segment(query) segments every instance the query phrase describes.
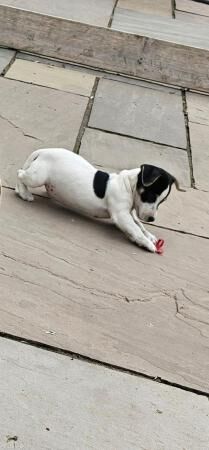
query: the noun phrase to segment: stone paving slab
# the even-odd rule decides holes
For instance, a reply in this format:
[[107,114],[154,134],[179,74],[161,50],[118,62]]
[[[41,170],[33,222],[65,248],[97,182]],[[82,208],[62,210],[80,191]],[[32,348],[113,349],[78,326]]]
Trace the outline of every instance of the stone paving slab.
[[15,55],[15,52],[11,50],[0,48],[0,74],[2,74],[2,73],[5,69],[10,63],[12,59]]
[[[127,9],[117,8],[116,9],[111,27],[112,29],[127,33],[135,34],[142,36],[148,37],[162,41],[179,44],[198,49],[209,49],[209,42],[208,27],[207,23],[201,25],[201,28],[198,23],[192,23],[188,21],[184,22],[167,17],[159,17],[155,15],[141,13]],[[172,84],[180,84],[185,87],[189,87],[188,84],[193,79],[191,75],[192,73],[192,68],[190,71],[190,76],[188,75],[186,83],[184,81],[184,73],[181,72],[177,83]],[[171,63],[171,62],[167,53],[162,50],[159,55],[166,59],[169,68]],[[161,82],[171,82],[172,73],[169,74],[171,75]],[[186,54],[185,52],[184,71],[188,62],[186,59]],[[181,62],[178,66],[178,71],[182,71]],[[166,68],[164,65],[163,72],[164,78],[166,73]],[[161,64],[158,70],[162,70]],[[178,56],[175,60],[177,64]],[[170,48],[170,52],[174,51]],[[189,50],[187,49],[187,55]],[[155,74],[155,80],[157,79]]]
[[208,145],[209,139],[209,96],[192,93],[187,93],[187,102],[189,123],[190,135],[192,154],[194,175],[196,186],[200,189],[204,190],[209,191],[209,149]]
[[[91,221],[54,206],[46,199],[36,198],[35,204],[28,204],[15,197],[13,190],[4,189],[0,220],[1,231],[0,274],[1,279],[0,330],[9,333],[62,348],[103,361],[158,377],[209,393],[208,362],[209,328],[208,283],[208,262],[209,240],[155,228],[155,234],[160,238],[164,238],[166,245],[164,256],[153,255],[136,247],[111,225]],[[46,333],[51,330],[54,334]]]
[[90,96],[95,80],[95,76],[81,72],[73,70],[67,70],[63,68],[53,66],[19,59],[17,59],[10,68],[6,74],[6,78],[23,81],[29,83],[35,84],[81,95],[86,96]]
[[80,151],[80,155],[89,161],[94,165],[110,169],[111,171],[135,168],[144,163],[150,163],[161,167],[168,171],[177,177],[182,186],[190,187],[190,173],[187,152],[181,149],[169,147],[163,145],[155,144],[126,137],[108,133],[97,130],[86,128],[82,141]]
[[32,11],[44,14],[51,16],[56,16],[75,21],[87,23],[93,25],[103,26],[107,26],[114,6],[115,0],[88,0],[88,2],[85,0],[53,0],[53,2],[50,0],[33,0],[31,3],[31,0],[1,0],[1,4],[2,4]]
[[4,184],[11,187],[15,187],[16,173],[16,169],[32,151],[38,148],[51,147],[65,147],[73,149],[87,104],[89,98],[68,93],[11,80],[0,78],[0,131],[1,135],[0,152],[0,163],[2,180]]
[[190,233],[209,238],[209,229],[208,225],[209,221],[209,192],[202,192],[195,189],[190,189],[184,193],[180,193],[173,189],[168,201],[163,204],[160,208],[158,216],[156,221],[156,225],[181,231],[185,233]]
[[209,16],[205,16],[187,12],[175,10],[175,19],[178,20],[185,22],[197,23],[200,24],[208,25],[209,21]]
[[7,436],[17,436],[16,448],[22,450],[30,449],[53,450],[85,450],[89,449],[102,450],[180,450],[184,449],[195,450],[206,450],[209,438],[208,420],[209,414],[209,403],[206,397],[200,396],[151,381],[108,369],[103,367],[56,354],[23,344],[1,339],[0,344],[0,388],[1,402],[0,407],[1,417],[0,440],[0,449],[5,450],[14,449],[14,441],[7,442]]
[[184,119],[181,95],[179,91],[174,92],[172,91],[162,92],[153,88],[145,88],[137,86],[105,79],[99,81],[99,83],[89,123],[91,127],[97,128],[161,143],[178,147],[186,148],[186,139]]
[[195,14],[198,14],[204,16],[209,16],[209,5],[199,2],[197,2],[189,0],[176,0],[175,3],[176,9],[179,10]]
[[194,176],[196,184],[196,187],[200,189],[209,191],[209,180],[208,176],[209,158],[208,147],[209,131],[209,127],[200,124],[192,123],[190,125],[190,134],[192,150],[193,160]]
[[166,16],[171,17],[171,0],[158,0],[156,3],[156,0],[119,0],[117,4],[117,8],[122,8],[132,10],[136,12],[141,12],[153,14],[162,16]]

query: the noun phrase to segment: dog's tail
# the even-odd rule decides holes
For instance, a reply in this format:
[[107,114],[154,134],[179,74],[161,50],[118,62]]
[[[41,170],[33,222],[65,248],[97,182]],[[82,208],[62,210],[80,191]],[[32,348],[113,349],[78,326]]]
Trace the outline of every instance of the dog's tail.
[[29,168],[33,161],[34,161],[38,158],[41,151],[40,149],[35,151],[27,158],[27,159],[24,164],[22,168],[23,170],[27,170]]

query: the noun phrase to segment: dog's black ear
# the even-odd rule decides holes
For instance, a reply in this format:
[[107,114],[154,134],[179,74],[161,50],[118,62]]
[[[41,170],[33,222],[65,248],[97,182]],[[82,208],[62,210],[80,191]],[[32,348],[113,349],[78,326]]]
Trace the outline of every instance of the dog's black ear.
[[180,187],[179,181],[175,178],[173,178],[173,182],[175,185],[177,190],[181,192],[186,192],[186,190]]
[[145,164],[141,166],[141,171],[138,178],[138,184],[141,184],[142,187],[148,187],[154,184],[157,179],[162,175],[162,172],[160,168],[151,165]]

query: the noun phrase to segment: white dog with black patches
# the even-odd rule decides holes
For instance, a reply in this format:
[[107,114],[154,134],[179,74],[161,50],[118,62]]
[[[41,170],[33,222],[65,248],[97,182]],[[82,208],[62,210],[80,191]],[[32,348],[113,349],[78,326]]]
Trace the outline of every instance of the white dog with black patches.
[[88,162],[80,156],[66,149],[51,148],[38,150],[32,153],[26,161],[22,169],[18,170],[16,193],[24,200],[31,201],[35,199],[29,189],[44,186],[49,196],[64,206],[86,215],[97,218],[111,218],[116,226],[126,234],[130,240],[139,246],[147,249],[151,252],[156,252],[156,246],[157,238],[145,229],[140,220],[152,223],[156,217],[158,206],[168,197],[173,182],[180,191],[178,181],[163,169],[146,164],[136,169],[122,171],[118,174],[99,171]]

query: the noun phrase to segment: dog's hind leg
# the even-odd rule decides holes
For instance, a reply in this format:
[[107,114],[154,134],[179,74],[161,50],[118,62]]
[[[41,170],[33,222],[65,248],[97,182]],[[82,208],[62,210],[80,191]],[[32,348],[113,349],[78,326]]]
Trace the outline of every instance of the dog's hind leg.
[[19,170],[18,173],[18,177],[15,189],[16,194],[20,196],[23,200],[29,201],[33,201],[34,199],[34,198],[33,194],[29,191],[27,187],[19,178]]
[[33,201],[34,197],[28,188],[36,188],[45,185],[47,177],[47,172],[46,167],[44,162],[39,160],[39,152],[37,151],[32,154],[25,163],[22,169],[18,170],[17,175],[17,183],[15,191],[23,200],[29,201]]

